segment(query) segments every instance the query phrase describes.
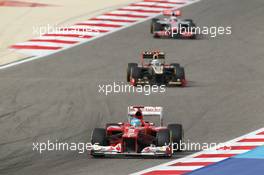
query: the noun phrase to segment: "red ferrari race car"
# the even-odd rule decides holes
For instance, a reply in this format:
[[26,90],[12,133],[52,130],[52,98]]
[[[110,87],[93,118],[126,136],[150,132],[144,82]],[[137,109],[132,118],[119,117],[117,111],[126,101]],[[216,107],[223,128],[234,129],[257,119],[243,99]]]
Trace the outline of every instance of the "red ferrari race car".
[[[181,124],[170,124],[167,126],[163,126],[163,117],[162,113],[163,109],[162,107],[142,106],[128,106],[128,122],[122,123],[114,123],[106,124],[106,128],[95,128],[92,133],[91,139],[91,143],[93,144],[90,154],[95,157],[103,157],[109,155],[119,155],[134,156],[138,155],[145,156],[153,156],[168,157],[172,156],[173,152],[179,148],[173,150],[173,146],[177,144],[179,145],[183,138],[183,130]],[[144,119],[144,117],[152,118],[158,115],[160,124],[157,126],[153,123]]]
[[179,86],[184,87],[186,84],[185,75],[185,71],[183,67],[178,63],[165,64],[165,54],[164,52],[156,51],[146,51],[142,53],[142,55],[141,64],[139,65],[136,63],[128,63],[127,72],[127,82],[130,82],[130,84],[135,86],[140,85],[156,85],[175,86]]
[[150,30],[150,31],[154,38],[178,38],[195,39],[196,37],[196,32],[195,34],[196,29],[196,25],[193,21],[192,19],[187,19],[183,20],[178,17],[181,16],[181,12],[178,10],[175,11],[167,10],[163,12],[164,17],[165,16],[169,16],[169,18],[165,17],[152,19]]

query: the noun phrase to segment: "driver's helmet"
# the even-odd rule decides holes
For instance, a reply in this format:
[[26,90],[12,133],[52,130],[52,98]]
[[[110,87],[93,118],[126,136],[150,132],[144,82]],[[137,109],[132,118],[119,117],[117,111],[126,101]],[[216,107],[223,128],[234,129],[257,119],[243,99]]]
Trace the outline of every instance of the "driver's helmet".
[[151,62],[152,65],[156,66],[160,66],[161,64],[161,62],[157,59],[153,59]]
[[130,122],[131,126],[137,127],[141,126],[141,121],[137,118],[133,118]]
[[181,11],[179,10],[175,10],[177,11],[173,11],[171,15],[170,20],[175,21],[177,21],[179,16],[181,16]]
[[142,112],[139,110],[136,112],[134,117],[138,119],[142,120],[143,118]]

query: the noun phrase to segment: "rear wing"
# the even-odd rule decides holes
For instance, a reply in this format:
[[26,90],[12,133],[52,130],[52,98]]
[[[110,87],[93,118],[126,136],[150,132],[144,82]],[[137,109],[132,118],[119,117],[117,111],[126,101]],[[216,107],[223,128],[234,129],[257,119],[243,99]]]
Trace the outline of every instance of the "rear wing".
[[149,52],[147,51],[142,53],[142,58],[145,59],[165,59],[165,53],[163,52],[155,51]]
[[130,122],[130,117],[135,115],[137,111],[141,111],[143,116],[158,116],[160,119],[160,125],[163,126],[163,107],[157,106],[153,107],[155,106],[129,106],[128,109],[128,114],[129,120]]
[[165,54],[164,52],[156,51],[146,51],[142,53],[142,56],[141,63],[144,67],[145,63],[144,60],[148,60],[151,61],[153,59],[162,59],[164,63],[165,61]]
[[164,10],[163,13],[164,16],[181,16],[181,11],[179,10]]

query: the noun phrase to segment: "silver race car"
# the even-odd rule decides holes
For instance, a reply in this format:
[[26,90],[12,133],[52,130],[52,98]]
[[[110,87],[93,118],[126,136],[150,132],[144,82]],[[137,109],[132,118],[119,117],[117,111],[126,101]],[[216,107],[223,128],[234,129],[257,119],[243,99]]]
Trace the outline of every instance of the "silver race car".
[[193,21],[192,19],[187,19],[183,20],[178,17],[181,16],[181,12],[178,10],[174,11],[168,10],[163,12],[163,15],[166,17],[156,18],[152,19],[150,29],[150,33],[154,35],[152,36],[155,38],[179,38],[194,39],[196,38],[196,34],[195,29],[196,31],[196,25]]

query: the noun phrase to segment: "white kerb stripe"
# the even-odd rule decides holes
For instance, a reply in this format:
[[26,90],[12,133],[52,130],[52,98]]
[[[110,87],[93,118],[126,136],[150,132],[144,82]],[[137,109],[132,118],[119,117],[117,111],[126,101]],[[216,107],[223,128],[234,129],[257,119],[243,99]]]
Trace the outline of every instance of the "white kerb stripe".
[[39,37],[38,37],[32,39],[47,40],[57,40],[72,41],[82,41],[86,39],[84,38],[70,37],[56,36],[41,36]]
[[83,21],[79,23],[88,24],[106,24],[121,25],[127,25],[132,23],[126,22],[119,22],[111,21],[97,20],[86,20],[88,21]]
[[114,11],[107,14],[116,14],[120,15],[118,14],[123,15],[130,15],[145,16],[150,16],[157,15],[155,13],[143,12],[135,12],[127,11],[123,11],[117,10],[119,11]]
[[112,16],[102,15],[95,18],[102,19],[108,19],[123,20],[132,20],[135,21],[142,20],[145,18],[138,18],[132,17],[128,17],[114,16]]
[[[227,159],[225,158],[191,158],[183,160],[180,162],[217,162]],[[175,163],[170,163],[173,164]]]
[[157,13],[160,11],[167,10],[167,8],[155,8],[147,7],[133,6],[126,6],[128,7],[124,7],[120,9],[124,9],[139,10],[148,10],[157,11]]
[[173,4],[163,3],[149,2],[138,2],[140,3],[136,3],[136,5],[145,5],[154,6],[167,7],[171,7],[180,6],[183,4]]
[[[88,32],[90,30],[88,29],[95,30],[105,30],[110,31],[118,29],[120,27],[105,27],[101,26],[103,27],[99,26],[101,27],[97,26],[90,26],[78,25],[79,24],[75,25],[72,27],[70,28],[74,28],[79,29],[77,28],[82,29],[87,29]],[[96,33],[95,31],[94,33]]]
[[70,45],[68,44],[59,43],[43,42],[38,42],[31,41],[27,42],[19,43],[15,44],[15,46],[45,46],[60,47],[67,47]]

